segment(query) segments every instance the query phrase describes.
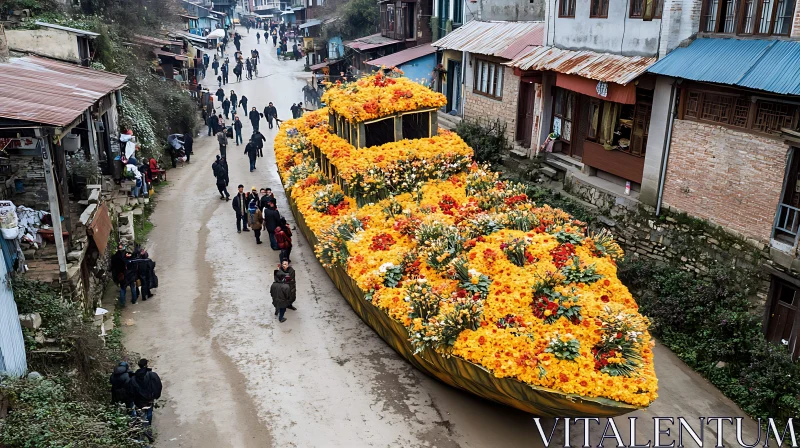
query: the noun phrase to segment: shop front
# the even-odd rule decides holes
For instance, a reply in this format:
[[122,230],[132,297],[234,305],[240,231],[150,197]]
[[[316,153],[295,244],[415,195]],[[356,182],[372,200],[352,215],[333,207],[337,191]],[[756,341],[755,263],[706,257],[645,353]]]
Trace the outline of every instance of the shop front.
[[548,150],[561,153],[582,162],[593,175],[598,170],[637,184],[641,185],[655,82],[646,76],[626,85],[597,81],[579,76],[558,73],[553,91],[551,130],[552,144],[548,144]]

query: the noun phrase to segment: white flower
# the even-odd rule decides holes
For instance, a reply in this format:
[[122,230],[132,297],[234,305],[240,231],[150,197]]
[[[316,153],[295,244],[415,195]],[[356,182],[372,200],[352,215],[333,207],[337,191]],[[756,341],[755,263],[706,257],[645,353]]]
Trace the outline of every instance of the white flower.
[[382,264],[379,268],[379,272],[383,274],[384,272],[385,274],[387,270],[394,267],[394,265],[390,262],[389,262]]
[[482,274],[478,271],[474,269],[470,269],[469,268],[468,273],[471,277],[480,277]]
[[417,281],[418,283],[422,284],[427,282],[427,279],[423,278],[418,278]]

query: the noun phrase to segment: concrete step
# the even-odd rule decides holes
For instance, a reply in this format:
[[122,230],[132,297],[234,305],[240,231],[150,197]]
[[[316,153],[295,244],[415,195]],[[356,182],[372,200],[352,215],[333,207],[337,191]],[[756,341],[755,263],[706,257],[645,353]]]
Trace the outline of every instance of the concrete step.
[[539,169],[539,171],[542,175],[551,179],[555,179],[558,175],[558,171],[555,169],[549,166],[543,166],[543,167]]
[[458,124],[462,119],[461,117],[453,115],[447,114],[441,111],[437,111],[438,119],[439,126],[445,129],[451,130],[455,129]]

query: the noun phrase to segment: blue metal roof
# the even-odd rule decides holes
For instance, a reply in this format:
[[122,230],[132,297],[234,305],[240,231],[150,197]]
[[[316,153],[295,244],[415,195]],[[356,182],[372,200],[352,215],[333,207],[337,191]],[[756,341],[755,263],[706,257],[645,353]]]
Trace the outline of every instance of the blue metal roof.
[[800,95],[800,41],[754,40],[743,40],[727,38],[704,38],[696,40],[686,47],[676,49],[650,67],[648,71],[657,74],[699,81],[733,85],[783,94]]

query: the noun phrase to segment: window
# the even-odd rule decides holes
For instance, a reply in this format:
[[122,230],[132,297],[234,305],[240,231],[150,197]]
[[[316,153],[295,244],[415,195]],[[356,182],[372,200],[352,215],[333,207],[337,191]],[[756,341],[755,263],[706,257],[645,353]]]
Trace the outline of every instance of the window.
[[753,131],[758,133],[773,134],[779,133],[782,128],[797,129],[800,119],[800,107],[794,104],[760,98],[754,99],[742,94],[712,92],[690,89],[686,94],[683,110],[683,118],[714,123]]
[[568,143],[571,141],[571,136],[573,116],[575,107],[576,93],[559,88],[556,91],[554,106],[554,132],[560,135],[561,139]]
[[710,33],[718,33],[748,35],[788,35],[790,31],[796,0],[704,0],[701,12],[701,30]]
[[430,112],[422,112],[418,113],[410,113],[402,116],[402,129],[403,139],[416,139],[430,137]]
[[405,39],[415,39],[415,24],[414,3],[409,3],[403,5],[403,12],[405,23]]
[[394,117],[390,117],[385,119],[365,124],[365,143],[366,147],[377,146],[396,141],[395,140],[395,132]]
[[386,31],[390,32],[394,32],[395,28],[395,9],[394,5],[389,4],[391,5],[387,5],[387,14],[386,12],[387,18],[387,24]]
[[475,59],[474,63],[475,69],[473,92],[486,95],[498,99],[502,99],[504,71],[504,67],[498,63],[488,61],[481,59]]
[[664,0],[631,0],[629,16],[631,18],[641,18],[645,20],[651,20],[656,18],[660,19],[662,15]]
[[591,0],[590,13],[590,18],[607,18],[608,14],[609,0]]
[[566,18],[575,18],[575,0],[559,0],[559,17]]
[[454,26],[457,25],[463,24],[463,1],[456,1],[453,6],[452,22]]

